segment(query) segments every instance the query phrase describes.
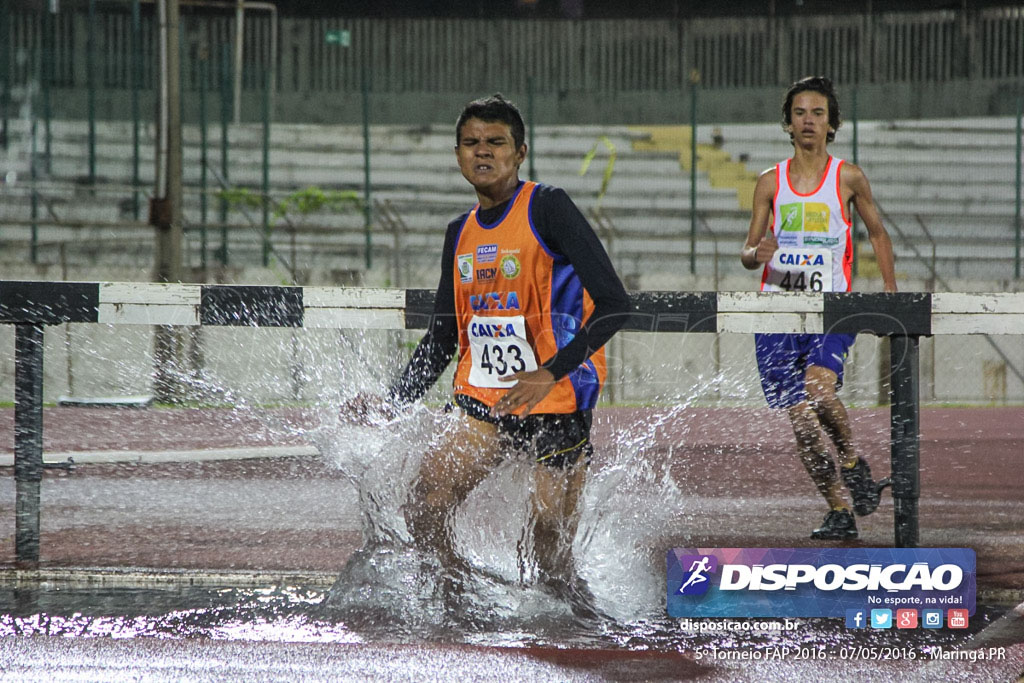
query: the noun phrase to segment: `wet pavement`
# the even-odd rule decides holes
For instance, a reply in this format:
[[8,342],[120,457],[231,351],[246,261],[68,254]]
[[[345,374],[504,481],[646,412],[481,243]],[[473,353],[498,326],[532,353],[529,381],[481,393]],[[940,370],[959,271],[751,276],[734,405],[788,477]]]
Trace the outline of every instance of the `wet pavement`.
[[[0,641],[0,680],[102,679],[333,680],[495,680],[675,680],[699,676],[708,680],[878,680],[896,676],[918,680],[1015,680],[1024,673],[1024,615],[1011,611],[1024,597],[1024,408],[944,408],[922,410],[921,546],[974,548],[978,558],[978,602],[987,617],[968,637],[937,651],[918,642],[883,652],[888,641],[873,639],[864,650],[829,651],[824,659],[801,647],[818,643],[831,626],[807,622],[781,641],[795,651],[771,658],[769,646],[755,644],[716,651],[715,644],[681,637],[604,638],[576,648],[526,640],[503,647],[497,634],[481,642],[388,643],[350,631],[274,620],[188,638],[146,637],[96,637],[75,622],[54,623],[6,630]],[[46,453],[105,453],[127,462],[77,465],[71,472],[47,471],[43,482],[39,573],[15,569],[13,469],[0,467],[0,524],[0,581],[5,586],[59,586],[68,581],[129,585],[143,574],[173,585],[220,577],[227,585],[296,584],[323,591],[361,543],[359,506],[351,482],[317,455],[177,462],[174,453],[234,449],[294,448],[296,453],[309,452],[301,430],[318,419],[303,411],[120,410],[52,407],[45,412]],[[647,458],[671,462],[671,475],[686,498],[687,516],[650,551],[652,566],[662,562],[668,547],[798,547],[819,545],[806,537],[825,512],[792,451],[792,436],[785,418],[766,410],[690,409],[673,413],[641,445]],[[856,441],[878,477],[888,473],[888,412],[876,410],[854,412]],[[594,433],[599,455],[620,437],[622,425],[650,420],[652,408],[598,410]],[[888,495],[875,515],[857,520],[862,536],[851,545],[888,547],[893,543],[892,503]],[[0,455],[13,449],[13,410],[0,410]],[[978,658],[991,647],[1002,659]],[[760,653],[757,658],[738,659],[743,651]]]

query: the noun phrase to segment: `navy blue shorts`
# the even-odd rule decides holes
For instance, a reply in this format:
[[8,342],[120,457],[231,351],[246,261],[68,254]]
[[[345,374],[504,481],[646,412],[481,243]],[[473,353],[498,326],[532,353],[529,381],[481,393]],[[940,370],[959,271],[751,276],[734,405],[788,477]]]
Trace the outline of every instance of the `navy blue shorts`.
[[806,400],[805,378],[807,369],[811,365],[827,368],[837,375],[836,388],[842,387],[844,363],[856,336],[845,334],[755,334],[756,356],[764,394],[769,407],[782,409],[791,407]]

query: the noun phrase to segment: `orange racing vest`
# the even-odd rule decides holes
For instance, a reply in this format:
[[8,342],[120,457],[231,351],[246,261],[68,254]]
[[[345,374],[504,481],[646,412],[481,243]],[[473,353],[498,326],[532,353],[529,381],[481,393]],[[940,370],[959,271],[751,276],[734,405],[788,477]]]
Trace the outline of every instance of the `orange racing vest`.
[[[497,379],[524,370],[534,370],[572,340],[593,310],[593,303],[567,258],[550,250],[540,238],[532,222],[530,207],[537,183],[522,182],[501,217],[492,225],[483,225],[478,218],[479,204],[467,215],[456,240],[454,267],[455,310],[459,332],[459,358],[453,382],[455,394],[464,394],[492,407],[514,382],[504,384]],[[566,376],[559,379],[549,394],[533,409],[532,413],[569,413],[594,407],[607,373],[603,347]]]

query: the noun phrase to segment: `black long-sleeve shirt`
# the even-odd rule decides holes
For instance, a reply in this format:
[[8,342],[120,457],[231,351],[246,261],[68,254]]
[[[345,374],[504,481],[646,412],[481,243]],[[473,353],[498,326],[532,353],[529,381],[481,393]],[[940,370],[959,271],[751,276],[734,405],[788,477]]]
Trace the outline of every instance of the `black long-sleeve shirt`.
[[[622,327],[631,309],[629,298],[601,242],[580,211],[562,189],[538,184],[531,201],[531,217],[537,233],[550,250],[567,258],[593,301],[594,308],[576,336],[554,356],[540,363],[558,380],[576,368],[602,346]],[[436,295],[434,312],[430,325],[400,377],[389,389],[389,397],[395,405],[406,405],[420,399],[439,378],[458,350],[459,334],[455,312],[455,300],[453,275],[456,243],[460,228],[468,217],[468,212],[449,223],[446,231],[441,264],[441,275]],[[500,218],[507,206],[506,202],[489,209],[478,209],[478,218],[482,223],[491,224]]]

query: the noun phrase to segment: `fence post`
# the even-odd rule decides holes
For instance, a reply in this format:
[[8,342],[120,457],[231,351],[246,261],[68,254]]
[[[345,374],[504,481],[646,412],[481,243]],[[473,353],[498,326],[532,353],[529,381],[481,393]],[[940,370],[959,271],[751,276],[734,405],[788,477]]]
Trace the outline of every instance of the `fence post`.
[[1016,130],[1016,160],[1015,205],[1015,278],[1021,279],[1022,235],[1022,118],[1024,116],[1024,97],[1019,97],[1017,101]]
[[364,153],[364,208],[365,256],[365,265],[368,271],[372,268],[372,239],[371,235],[372,213],[371,156],[369,121],[370,115],[370,92],[371,88],[369,68],[364,64],[362,70],[362,110]]
[[141,84],[142,62],[140,0],[132,0],[132,17],[131,44],[132,62],[130,68],[132,128],[133,133],[132,182],[133,186],[132,199],[133,217],[137,222],[140,217],[140,199],[138,189],[141,182],[139,170],[140,162],[140,105],[139,100]]
[[43,404],[43,354],[44,327],[36,323],[16,323],[15,354],[15,443],[14,452],[16,491],[15,534],[16,561],[20,566],[32,567],[38,564],[40,543],[40,485],[43,468],[42,452]]
[[88,9],[88,26],[86,52],[87,117],[88,121],[88,180],[90,185],[95,185],[96,181],[96,119],[95,102],[96,94],[95,71],[95,53],[96,7],[96,0],[89,0]]
[[697,224],[697,99],[698,85],[700,81],[700,72],[693,68],[690,74],[691,95],[690,100],[691,147],[690,154],[690,216],[691,220],[690,241],[690,271],[691,275],[696,275],[696,246]]
[[31,187],[30,212],[31,221],[30,250],[30,260],[33,264],[38,263],[38,210],[39,198],[37,189],[38,163],[38,153],[37,142],[38,124],[33,107],[30,132],[31,140],[29,172]]
[[[231,99],[232,95],[231,82],[230,45],[223,42],[221,58],[221,90],[220,94],[221,104],[221,173],[225,187],[224,189],[228,189],[229,173],[229,131],[231,112]],[[218,255],[220,263],[225,266],[228,264],[228,232],[227,228],[228,212],[228,204],[226,199],[222,197],[220,202],[221,244]]]
[[920,495],[919,392],[919,340],[917,336],[895,335],[890,338],[891,392],[890,424],[891,432],[891,473],[894,503],[894,530],[896,547],[917,547],[919,539],[918,500]]
[[198,64],[199,72],[199,116],[200,138],[200,264],[205,282],[207,269],[208,233],[207,235],[208,207],[207,187],[208,181],[208,149],[206,95],[209,53],[207,47],[204,43],[200,49]]
[[53,63],[54,59],[55,33],[55,3],[51,3],[49,10],[44,13],[41,46],[42,53],[41,64],[41,84],[43,99],[42,105],[44,124],[44,158],[45,170],[48,175],[51,171],[51,89],[54,71]]
[[241,124],[241,103],[243,72],[244,26],[244,0],[237,0],[235,22],[234,42],[235,47],[234,52],[233,107],[235,124]]
[[536,181],[535,159],[536,155],[534,144],[534,133],[536,125],[535,112],[535,82],[533,76],[529,75],[527,78],[527,109],[529,138],[528,173],[531,181]]
[[[270,104],[271,72],[267,68],[264,74],[264,96],[262,100],[263,135],[262,136],[262,232],[263,236],[262,251],[262,264],[265,268],[269,265],[271,241],[269,215],[270,196],[269,179],[270,157]],[[294,258],[291,268],[295,268]]]
[[0,1],[0,148],[7,151],[9,143],[9,115],[11,78],[10,69],[10,14],[9,3]]

